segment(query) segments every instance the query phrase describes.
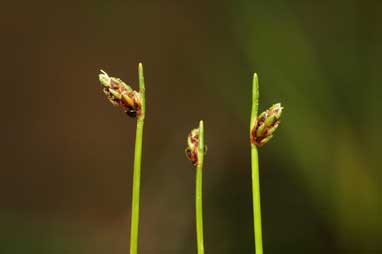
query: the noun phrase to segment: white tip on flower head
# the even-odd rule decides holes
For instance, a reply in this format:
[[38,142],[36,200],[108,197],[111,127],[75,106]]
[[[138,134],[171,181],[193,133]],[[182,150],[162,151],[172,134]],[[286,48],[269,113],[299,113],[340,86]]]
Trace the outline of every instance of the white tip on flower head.
[[99,75],[99,79],[102,85],[109,88],[111,79],[105,71],[101,70],[100,69],[101,73]]
[[100,72],[105,75],[108,76],[108,75],[104,70],[100,69]]

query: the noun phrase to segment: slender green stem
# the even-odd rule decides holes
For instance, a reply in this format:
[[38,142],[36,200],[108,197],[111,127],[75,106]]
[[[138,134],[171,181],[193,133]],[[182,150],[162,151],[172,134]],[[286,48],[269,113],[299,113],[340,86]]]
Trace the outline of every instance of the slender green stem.
[[[253,207],[254,225],[254,234],[256,250],[256,254],[263,254],[262,234],[261,211],[260,188],[259,172],[258,159],[258,153],[257,148],[255,144],[251,144],[251,152],[252,184]],[[253,79],[253,87],[252,106],[252,110],[250,124],[250,134],[251,136],[251,131],[255,124],[257,116],[258,106],[259,90],[258,79],[257,74],[254,74]]]
[[199,133],[198,156],[198,162],[196,170],[196,193],[195,197],[196,211],[196,222],[197,240],[197,244],[198,254],[204,254],[204,248],[203,229],[202,194],[202,176],[204,157],[204,152],[205,148],[204,143],[204,126],[203,121],[200,121],[199,126]]
[[[253,76],[252,91],[252,107],[250,123],[250,132],[254,126],[257,116],[258,111],[259,91],[258,77],[256,73],[255,72]],[[250,134],[251,136],[251,133]]]
[[133,182],[132,205],[131,223],[130,244],[130,254],[137,254],[138,244],[138,237],[139,215],[140,191],[141,160],[142,154],[142,146],[143,132],[145,109],[145,92],[144,83],[143,68],[141,62],[138,69],[140,93],[141,97],[142,106],[141,110],[142,114],[138,116],[137,123],[136,133],[135,150],[134,165]]
[[258,153],[256,145],[252,144],[251,147],[252,170],[252,181],[253,203],[254,226],[255,248],[256,246],[256,254],[263,254],[262,237],[262,229],[261,212],[260,189],[259,173],[258,160]]
[[139,90],[141,97],[142,114],[138,117],[143,120],[145,116],[145,87],[144,76],[143,67],[142,63],[139,63],[138,67],[139,85]]

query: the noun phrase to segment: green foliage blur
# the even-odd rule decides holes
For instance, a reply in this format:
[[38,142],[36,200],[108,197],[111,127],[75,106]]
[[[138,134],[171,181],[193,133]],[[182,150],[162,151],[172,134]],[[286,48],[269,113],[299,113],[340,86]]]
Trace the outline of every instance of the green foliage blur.
[[4,5],[1,20],[2,75],[3,97],[1,101],[2,129],[0,183],[0,254],[128,253],[129,243],[131,187],[135,130],[135,121],[110,105],[102,92],[97,76],[100,68],[137,88],[137,64],[142,61],[145,69],[147,110],[143,150],[139,253],[196,253],[194,205],[194,168],[184,155],[187,134],[203,118],[208,149],[203,182],[204,194],[205,247],[207,253],[254,253],[248,132],[251,102],[251,80],[253,72],[258,72],[260,84],[260,112],[279,101],[285,106],[281,124],[272,140],[260,150],[260,159],[264,249],[267,254],[285,253],[372,254],[382,253],[382,180],[380,148],[382,60],[382,3],[371,0],[304,1],[258,0],[216,1],[68,1],[58,2],[42,0],[19,3],[8,2]]

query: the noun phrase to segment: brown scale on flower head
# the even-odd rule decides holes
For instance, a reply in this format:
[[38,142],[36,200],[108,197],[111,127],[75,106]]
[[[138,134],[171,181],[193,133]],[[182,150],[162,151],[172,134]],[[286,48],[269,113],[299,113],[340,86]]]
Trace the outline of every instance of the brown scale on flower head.
[[197,151],[194,151],[189,148],[186,148],[185,153],[186,153],[186,157],[191,161],[194,166],[196,166],[198,161]]
[[135,91],[130,91],[132,92],[128,92],[127,95],[130,98],[132,98],[133,102],[132,104],[127,104],[125,100],[123,100],[125,108],[124,106],[124,109],[125,113],[131,117],[135,118],[136,117],[139,115],[141,115],[141,102],[139,93],[138,93]]
[[273,136],[274,131],[278,128],[283,107],[278,103],[273,105],[267,110],[261,113],[257,118],[255,122],[254,126],[251,131],[251,143],[256,145],[260,147],[267,143]]
[[100,83],[104,86],[103,90],[105,94],[111,103],[115,106],[122,108],[125,112],[129,116],[134,118],[141,115],[141,101],[140,94],[132,89],[120,79],[108,76],[106,72],[102,71],[103,72],[99,75]]

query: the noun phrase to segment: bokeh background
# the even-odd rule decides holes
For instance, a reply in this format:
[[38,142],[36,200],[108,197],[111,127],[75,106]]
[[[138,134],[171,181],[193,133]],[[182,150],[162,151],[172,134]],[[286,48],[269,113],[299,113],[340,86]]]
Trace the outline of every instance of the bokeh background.
[[194,217],[194,168],[184,155],[187,134],[201,119],[205,120],[208,149],[204,175],[204,209],[206,253],[254,253],[248,132],[251,98],[251,77],[255,70],[260,76],[260,111],[277,102],[282,102],[285,108],[282,123],[273,140],[260,150],[262,204],[265,253],[318,253],[361,254],[382,253],[381,184],[381,110],[382,8],[381,1],[342,0],[334,1],[259,1],[255,0],[219,1],[44,1],[3,2],[1,18],[1,67],[2,98],[1,103],[0,254],[32,253],[45,254],[128,253],[129,241],[133,154],[136,123],[110,104],[103,95],[97,76],[101,68],[137,87],[137,64],[142,60],[145,70],[147,97],[147,113],[144,136],[139,247],[139,253],[196,253]]

